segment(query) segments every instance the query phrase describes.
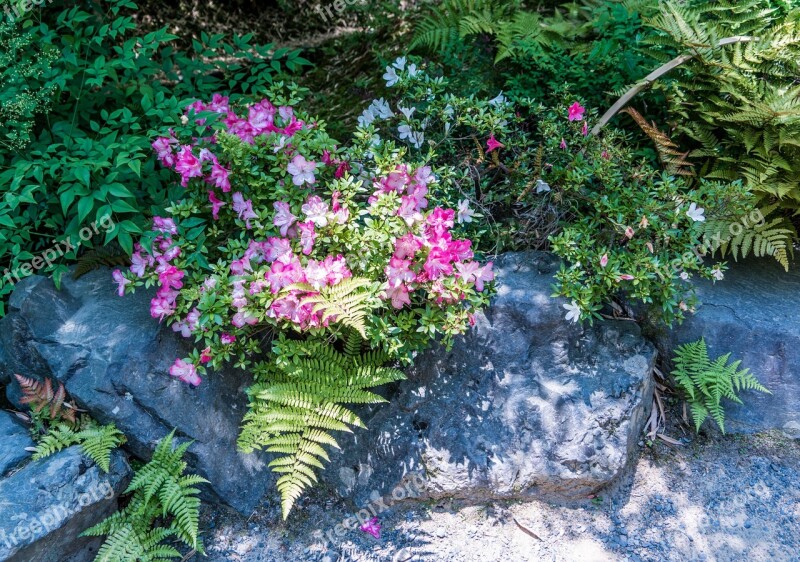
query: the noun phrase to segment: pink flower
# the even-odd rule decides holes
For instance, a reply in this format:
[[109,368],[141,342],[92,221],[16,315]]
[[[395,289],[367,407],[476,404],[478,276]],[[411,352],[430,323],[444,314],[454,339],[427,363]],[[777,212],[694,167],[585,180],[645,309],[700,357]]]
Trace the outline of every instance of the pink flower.
[[315,227],[313,222],[309,221],[304,223],[298,223],[298,228],[300,232],[300,241],[303,254],[307,256],[311,253],[316,237]]
[[292,176],[293,185],[301,186],[306,183],[313,184],[317,181],[314,174],[317,165],[315,162],[306,160],[304,156],[298,153],[288,165],[287,170]]
[[566,150],[567,149],[567,145],[565,140],[566,139],[562,138],[559,146],[562,150]]
[[220,188],[224,193],[230,192],[231,188],[229,180],[229,170],[222,166],[214,159],[211,172],[208,178],[209,183],[213,183],[216,187]]
[[484,289],[484,282],[490,282],[495,279],[495,275],[492,269],[493,267],[493,262],[489,262],[479,269],[475,274],[475,288],[481,293]]
[[335,286],[343,280],[352,277],[352,274],[348,267],[345,258],[340,255],[336,257],[330,256],[326,257],[323,263],[327,272],[327,283],[331,286]]
[[212,359],[210,346],[209,346],[202,350],[200,357],[201,364],[205,364],[211,361]]
[[202,176],[202,163],[198,158],[193,155],[191,146],[182,146],[180,151],[177,156],[174,170],[182,176],[181,186],[187,187],[189,179]]
[[438,248],[434,248],[430,252],[426,261],[423,267],[428,276],[429,279],[433,280],[443,276],[452,274],[453,268],[451,261],[452,257],[450,253],[444,250]]
[[409,227],[413,226],[416,223],[422,221],[423,217],[417,208],[417,200],[411,196],[403,195],[401,198],[401,204],[397,212],[397,215],[404,219],[404,220]]
[[286,236],[289,228],[292,226],[297,219],[297,217],[291,213],[289,203],[279,201],[272,204],[276,212],[273,220],[273,224],[280,229],[281,236]]
[[489,138],[487,142],[487,153],[491,152],[496,149],[505,147],[505,145],[496,140],[493,133],[492,133]]
[[169,370],[169,375],[176,377],[183,382],[195,386],[199,386],[202,380],[197,373],[196,367],[191,363],[178,358]]
[[408,288],[402,284],[395,287],[389,287],[387,291],[387,298],[391,299],[392,306],[397,309],[402,309],[404,305],[410,305],[410,301]]
[[422,246],[422,242],[413,234],[410,232],[395,241],[395,248],[394,257],[402,259],[413,257]]
[[408,174],[405,166],[397,166],[395,170],[387,175],[388,176],[381,181],[381,191],[385,193],[393,192],[402,193],[406,186],[410,182],[410,178]]
[[375,538],[380,539],[381,526],[377,517],[374,517],[359,527],[361,531],[369,534]]
[[184,277],[185,273],[174,266],[169,266],[164,268],[159,274],[159,283],[163,288],[180,289],[183,287],[182,278]]
[[579,121],[583,119],[585,108],[581,106],[579,102],[574,102],[569,108],[568,113],[568,117],[569,121]]
[[270,237],[267,241],[263,243],[264,253],[265,260],[271,263],[285,255],[291,253],[291,244],[289,240],[284,238]]
[[603,269],[604,268],[607,266],[608,262],[608,258],[607,254],[605,254],[601,257],[600,261],[600,265]]
[[153,225],[152,230],[157,232],[161,232],[167,234],[173,235],[177,234],[177,228],[175,222],[170,218],[163,218],[156,215],[153,219]]
[[228,333],[223,333],[220,338],[221,343],[224,345],[228,345],[234,343],[236,340],[236,336],[232,335]]
[[456,276],[460,278],[466,283],[470,283],[474,282],[476,275],[480,269],[480,264],[476,262],[467,262],[465,263],[456,263],[455,266],[458,272]]
[[179,143],[174,137],[158,137],[151,145],[162,165],[169,168],[173,167],[176,161],[176,157],[172,150],[172,145]]
[[473,258],[473,254],[471,247],[472,244],[471,240],[452,240],[447,246],[447,251],[451,253],[454,261],[459,262],[466,261]]
[[283,288],[289,285],[306,281],[305,275],[301,264],[299,260],[296,256],[290,254],[282,257],[273,263],[269,272],[267,272],[267,279],[270,284],[272,294],[278,293]]
[[345,173],[351,170],[350,164],[342,160],[339,164],[334,174],[335,179],[339,179],[343,177]]
[[131,261],[130,271],[135,274],[138,278],[142,278],[146,272],[146,268],[152,266],[154,262],[153,258],[149,256],[145,258],[141,254],[142,248],[132,254]]
[[248,123],[257,134],[270,131],[274,125],[274,117],[277,109],[267,100],[265,99],[260,102],[249,107],[248,114]]
[[231,322],[235,327],[240,328],[246,325],[255,325],[258,321],[258,317],[248,311],[241,310],[232,317]]
[[233,193],[233,208],[235,212],[237,212],[239,219],[245,221],[247,229],[250,229],[250,219],[258,218],[253,209],[251,200],[244,200],[243,195],[239,192]]
[[432,170],[430,166],[422,166],[416,170],[414,176],[414,180],[420,184],[426,186],[434,179],[433,177]]
[[211,103],[207,104],[207,109],[214,112],[227,114],[229,110],[229,98],[218,93],[213,95]]
[[219,212],[222,206],[226,205],[224,202],[217,198],[213,190],[208,190],[208,197],[209,201],[212,205],[212,216],[214,220],[219,220]]
[[302,211],[312,223],[319,227],[325,227],[328,223],[327,215],[329,208],[328,204],[319,197],[314,195],[309,197],[301,208]]
[[588,123],[585,121],[584,120],[582,127],[582,135],[584,136],[588,136]]
[[621,280],[627,280],[627,281],[635,279],[634,278],[634,276],[629,274],[623,274],[618,278]]
[[632,227],[628,226],[625,231],[625,235],[628,239],[632,239],[634,235],[634,231]]
[[607,150],[603,150],[601,154],[601,156],[603,159],[610,160],[610,155]]
[[385,273],[387,276],[390,288],[396,287],[404,283],[410,283],[414,281],[417,275],[409,268],[412,264],[411,260],[403,260],[395,257],[390,260],[389,264],[385,269]]
[[131,282],[129,279],[125,278],[122,272],[118,268],[112,272],[112,276],[114,280],[118,285],[118,293],[119,297],[124,296],[125,290],[125,286]]

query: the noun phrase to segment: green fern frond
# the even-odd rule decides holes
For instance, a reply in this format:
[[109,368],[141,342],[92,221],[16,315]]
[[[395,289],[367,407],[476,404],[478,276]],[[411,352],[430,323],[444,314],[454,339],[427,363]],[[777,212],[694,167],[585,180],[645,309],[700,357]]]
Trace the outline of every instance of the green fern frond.
[[124,434],[112,424],[101,426],[86,416],[82,416],[77,430],[75,426],[65,423],[61,423],[50,427],[46,433],[38,441],[33,456],[34,460],[42,459],[70,446],[78,444],[84,453],[96,463],[104,472],[108,472],[112,450],[122,445],[125,441]]
[[283,518],[288,517],[293,505],[306,489],[316,482],[315,470],[322,469],[329,459],[325,447],[340,447],[329,431],[351,431],[351,427],[363,427],[362,420],[342,404],[373,404],[385,401],[382,397],[366,389],[403,379],[402,371],[383,366],[388,356],[382,353],[361,351],[364,343],[354,326],[342,341],[345,352],[340,352],[328,341],[321,339],[298,341],[281,338],[276,347],[282,353],[272,364],[259,366],[256,385],[249,392],[250,404],[238,442],[239,448],[246,453],[261,449],[280,455],[269,466],[281,475],[276,484],[281,495]]
[[737,393],[748,390],[770,393],[747,369],[738,370],[742,361],[729,362],[731,353],[719,357],[713,361],[709,359],[706,342],[702,339],[679,346],[676,350],[674,360],[675,369],[671,372],[678,386],[685,392],[690,410],[697,432],[709,416],[716,422],[722,432],[725,433],[723,398],[741,404],[742,400]]

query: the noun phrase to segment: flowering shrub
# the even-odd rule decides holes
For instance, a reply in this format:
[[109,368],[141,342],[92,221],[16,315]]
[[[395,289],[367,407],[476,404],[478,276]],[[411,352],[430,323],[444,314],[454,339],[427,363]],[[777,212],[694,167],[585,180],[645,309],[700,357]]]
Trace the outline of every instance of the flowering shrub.
[[489,101],[450,94],[447,79],[431,77],[426,70],[406,59],[399,59],[385,70],[386,85],[398,91],[398,100],[375,99],[362,115],[352,160],[368,162],[378,154],[391,154],[399,149],[443,170],[435,195],[441,204],[479,210],[486,221],[471,221],[478,214],[466,211],[461,228],[487,250],[538,248],[550,249],[567,261],[557,277],[556,293],[570,299],[566,318],[576,321],[598,317],[602,307],[616,297],[627,297],[655,307],[658,316],[671,323],[694,305],[692,287],[685,282],[693,275],[721,279],[724,264],[705,265],[701,251],[703,234],[699,225],[708,215],[716,220],[734,220],[753,203],[742,185],[699,181],[691,186],[682,178],[670,177],[635,159],[622,134],[608,129],[598,136],[589,133],[595,115],[567,92],[560,93],[565,101],[549,108],[526,99],[513,104],[501,94]]
[[[427,196],[439,180],[433,168],[403,163],[398,155],[375,159],[374,166],[353,175],[321,124],[293,110],[294,92],[285,97],[273,91],[270,99],[234,108],[224,96],[216,95],[210,103],[195,102],[187,111],[187,126],[152,142],[160,162],[178,174],[186,196],[169,209],[170,216],[154,218],[152,231],[137,243],[129,272],[113,271],[121,295],[142,286],[158,288],[149,308],[152,316],[198,344],[190,357],[177,359],[169,373],[187,383],[198,386],[208,367],[217,368],[229,360],[242,368],[254,368],[257,357],[272,348],[269,360],[284,367],[301,354],[293,343],[306,341],[341,347],[354,332],[386,360],[406,359],[438,336],[446,341],[468,328],[474,311],[486,302],[489,282],[493,279],[492,264],[475,261],[471,241],[453,235],[456,211],[430,204]],[[331,384],[352,384],[353,378],[330,381],[318,392],[345,398],[333,402],[367,401],[371,396],[329,393]],[[269,450],[286,453],[286,441],[276,445],[268,437],[286,432],[286,423],[279,429],[267,430],[259,437]],[[301,397],[286,397],[296,406],[316,411],[314,391],[310,385]],[[286,514],[298,492],[296,486],[284,493]],[[348,343],[348,357],[354,357],[362,345]],[[352,417],[333,416],[352,425]],[[320,425],[325,429],[340,428],[341,424]]]

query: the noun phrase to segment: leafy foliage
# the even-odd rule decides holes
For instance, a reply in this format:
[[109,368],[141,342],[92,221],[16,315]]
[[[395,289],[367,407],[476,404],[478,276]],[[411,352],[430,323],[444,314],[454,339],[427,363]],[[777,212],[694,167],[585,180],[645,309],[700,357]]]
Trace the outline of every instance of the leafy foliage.
[[764,218],[771,215],[779,205],[774,204],[762,209],[757,209],[750,213],[750,225],[745,224],[740,228],[733,228],[739,221],[732,223],[722,220],[711,220],[706,222],[703,227],[703,246],[708,249],[712,256],[718,254],[723,258],[731,254],[735,260],[743,259],[751,254],[757,257],[773,256],[788,272],[790,261],[789,256],[793,254],[794,249],[791,241],[795,231],[793,226],[787,219],[780,217],[775,217],[768,221]]
[[748,369],[739,370],[740,360],[729,363],[730,353],[724,355],[711,362],[705,341],[701,338],[700,340],[680,346],[676,349],[674,361],[675,367],[672,373],[679,386],[686,394],[697,432],[703,423],[710,415],[724,434],[724,407],[721,402],[723,398],[743,404],[737,393],[748,390],[754,390],[767,393],[771,392],[757,381]]
[[42,459],[70,446],[78,444],[84,453],[96,463],[103,471],[108,472],[111,454],[112,450],[123,444],[125,440],[123,433],[116,428],[114,424],[100,425],[86,416],[82,416],[77,424],[60,423],[50,426],[45,434],[40,436],[33,455],[34,460]]
[[[136,4],[128,0],[94,0],[78,3],[54,0],[27,12],[11,28],[4,22],[0,28],[0,57],[10,57],[10,64],[0,80],[0,116],[13,133],[0,141],[0,183],[4,186],[0,206],[0,269],[16,270],[54,242],[68,239],[78,248],[81,228],[108,216],[113,224],[100,240],[85,242],[88,247],[116,240],[127,253],[133,252],[133,236],[140,234],[149,216],[160,213],[181,191],[170,183],[170,175],[156,167],[151,154],[152,131],[180,124],[182,111],[190,98],[228,87],[239,93],[263,90],[278,72],[297,69],[308,63],[294,51],[253,44],[248,34],[226,42],[221,35],[199,35],[188,52],[175,48],[177,37],[164,28],[139,36],[134,19]],[[54,273],[57,283],[67,268],[61,259],[43,269]],[[5,281],[0,289],[0,297],[8,294],[14,285]],[[62,254],[66,261],[75,259],[77,252],[72,248]]]
[[678,145],[671,140],[667,135],[660,130],[655,123],[649,122],[636,110],[630,106],[621,111],[627,113],[653,142],[662,165],[667,174],[685,176],[695,176],[694,165],[687,159],[689,152],[680,151]]
[[173,447],[174,430],[159,442],[150,461],[139,469],[124,493],[132,495],[127,506],[93,527],[83,532],[82,536],[108,536],[96,555],[95,562],[158,562],[182,558],[180,552],[164,541],[175,538],[202,553],[203,547],[199,537],[199,490],[194,486],[208,481],[198,476],[184,474],[188,465],[182,458],[193,442],[187,442]]
[[374,351],[362,352],[363,340],[356,330],[351,330],[342,345],[345,351],[338,351],[327,341],[319,338],[303,341],[291,340],[282,336],[273,343],[274,361],[259,364],[255,370],[256,384],[249,389],[250,405],[239,440],[239,447],[245,452],[261,449],[283,455],[269,463],[275,472],[282,474],[277,485],[282,497],[282,511],[285,519],[303,491],[317,481],[315,470],[323,468],[323,461],[330,460],[323,446],[339,447],[329,431],[351,431],[350,426],[365,427],[357,415],[342,404],[374,404],[386,401],[367,389],[406,378],[400,370],[383,366],[390,358],[387,353]]
[[51,378],[46,378],[42,381],[17,374],[14,375],[20,386],[22,396],[18,402],[28,405],[40,425],[46,422],[67,422],[74,425],[77,421],[76,409],[73,405],[66,401],[67,397],[63,383],[59,382],[54,390]]
[[[670,114],[681,136],[678,140],[682,146],[693,146],[688,156],[698,163],[699,174],[704,177],[725,180],[743,179],[747,187],[768,202],[776,200],[789,209],[797,209],[800,201],[800,89],[796,82],[800,69],[800,9],[789,10],[788,4],[763,0],[705,2],[697,0],[685,3],[665,2],[659,14],[648,22],[658,33],[646,40],[652,47],[647,51],[656,60],[665,61],[676,54],[689,53],[695,56],[655,85],[667,95]],[[720,43],[725,38],[734,38],[724,44]]]

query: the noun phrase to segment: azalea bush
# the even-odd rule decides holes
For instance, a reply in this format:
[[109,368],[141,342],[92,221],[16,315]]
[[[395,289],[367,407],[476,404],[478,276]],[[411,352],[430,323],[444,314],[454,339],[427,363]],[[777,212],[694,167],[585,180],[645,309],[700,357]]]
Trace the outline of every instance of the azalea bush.
[[734,220],[752,208],[753,201],[742,184],[699,181],[691,184],[683,178],[670,176],[635,158],[625,134],[608,128],[598,135],[590,134],[598,110],[588,109],[567,90],[561,91],[559,104],[546,106],[528,100],[510,101],[502,94],[487,100],[453,94],[446,78],[434,76],[420,61],[401,58],[385,69],[386,85],[399,93],[394,100],[375,99],[362,114],[352,159],[369,163],[377,155],[399,150],[443,170],[435,195],[445,205],[458,206],[461,225],[485,250],[540,248],[552,250],[566,261],[557,277],[556,294],[569,298],[567,317],[576,321],[597,318],[603,306],[618,298],[626,298],[656,307],[656,316],[669,323],[682,317],[696,302],[688,282],[693,275],[721,280],[725,264],[706,264],[702,253],[704,233],[701,227],[707,216],[717,221]]
[[[311,420],[323,415],[316,429],[344,429],[358,418],[335,404],[374,401],[375,395],[347,385],[374,386],[400,377],[392,371],[382,371],[382,364],[409,359],[437,337],[446,343],[469,327],[475,311],[486,303],[493,264],[477,262],[471,241],[454,235],[455,211],[429,202],[428,195],[439,181],[435,168],[404,162],[398,153],[377,157],[372,167],[353,171],[322,124],[292,108],[298,100],[294,89],[283,95],[276,88],[269,98],[249,105],[234,105],[218,94],[209,103],[197,102],[187,110],[187,127],[177,127],[152,143],[160,162],[179,176],[184,195],[162,216],[154,217],[152,229],[136,243],[129,272],[113,271],[121,295],[145,286],[158,288],[150,306],[151,316],[197,344],[191,356],[176,359],[169,373],[190,385],[199,385],[208,368],[219,369],[225,362],[256,373],[252,410],[246,419],[249,429],[242,442],[246,451],[262,445],[270,451],[296,454],[286,465],[279,458],[274,470],[288,473],[280,484],[286,514],[306,482],[302,465],[328,439],[301,446]],[[310,379],[295,392],[287,387],[304,375]],[[318,361],[301,374],[305,358]],[[361,357],[362,348],[375,351]],[[309,416],[297,416],[306,407]]]

